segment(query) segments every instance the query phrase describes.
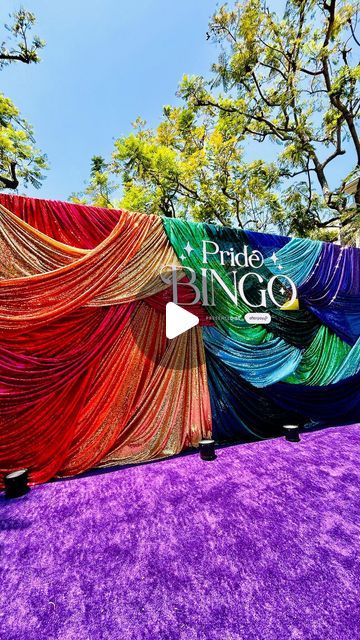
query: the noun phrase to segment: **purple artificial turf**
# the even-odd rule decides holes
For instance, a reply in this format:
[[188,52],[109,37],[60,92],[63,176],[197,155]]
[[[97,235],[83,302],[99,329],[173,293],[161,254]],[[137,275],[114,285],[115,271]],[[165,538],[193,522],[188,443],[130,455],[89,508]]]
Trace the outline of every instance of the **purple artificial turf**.
[[297,445],[280,439],[223,448],[214,462],[204,462],[194,455],[38,486],[23,498],[9,501],[1,497],[1,526],[0,537],[2,562],[0,640],[303,640],[353,640],[360,637],[359,591],[359,482],[360,424],[307,433]]

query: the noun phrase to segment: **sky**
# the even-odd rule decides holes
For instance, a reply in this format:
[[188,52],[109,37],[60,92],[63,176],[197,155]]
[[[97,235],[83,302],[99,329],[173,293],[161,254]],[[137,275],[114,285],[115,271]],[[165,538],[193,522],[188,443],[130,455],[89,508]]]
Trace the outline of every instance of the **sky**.
[[[183,73],[208,75],[217,54],[215,45],[206,40],[207,24],[217,5],[216,0],[101,0],[63,0],[57,3],[46,0],[23,0],[22,5],[36,14],[37,22],[33,31],[48,43],[41,53],[41,63],[36,65],[14,64],[1,71],[1,91],[12,99],[23,115],[34,127],[37,146],[47,154],[50,167],[46,179],[39,190],[29,187],[25,194],[37,197],[66,200],[74,192],[82,190],[89,175],[90,159],[95,154],[110,158],[115,138],[132,132],[131,124],[139,115],[154,127],[161,117],[163,104],[176,104],[175,92]],[[9,13],[19,8],[19,2],[6,0],[1,3],[0,23],[7,22]],[[271,9],[280,12],[285,0],[271,0]],[[261,157],[267,157],[272,151],[264,143],[261,148]]]
[[[178,82],[184,73],[199,74],[207,72],[214,57],[214,47],[206,41],[207,22],[216,7],[214,0],[184,0],[172,2],[168,0],[65,0],[54,2],[47,0],[25,0],[22,5],[35,13],[37,20],[34,31],[48,43],[41,53],[42,62],[37,65],[12,65],[1,72],[1,91],[10,97],[20,109],[23,115],[34,127],[37,145],[49,156],[50,171],[40,190],[27,189],[28,195],[57,199],[67,199],[71,193],[82,189],[84,181],[89,175],[91,157],[96,153],[110,157],[114,139],[131,132],[131,123],[140,115],[152,125],[156,124],[161,116],[163,104],[173,104]],[[8,14],[20,7],[18,2],[4,1],[0,15],[1,22],[6,21]]]

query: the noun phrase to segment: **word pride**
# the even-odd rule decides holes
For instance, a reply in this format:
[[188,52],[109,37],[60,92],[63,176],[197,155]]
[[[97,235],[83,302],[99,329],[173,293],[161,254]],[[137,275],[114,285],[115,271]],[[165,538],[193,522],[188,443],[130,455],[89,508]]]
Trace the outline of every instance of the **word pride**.
[[[160,276],[163,282],[172,286],[173,302],[178,305],[179,299],[178,291],[180,287],[191,288],[194,293],[194,299],[190,302],[181,302],[182,306],[196,304],[201,300],[204,306],[216,306],[216,292],[220,292],[222,297],[226,296],[229,302],[237,306],[239,299],[252,308],[267,307],[269,300],[274,305],[280,308],[286,300],[290,304],[294,302],[297,296],[296,285],[286,274],[272,275],[267,283],[257,270],[264,265],[264,258],[259,250],[250,250],[245,244],[240,252],[235,252],[233,248],[223,251],[215,241],[203,240],[201,250],[201,261],[204,266],[196,271],[192,267],[182,264],[181,268],[175,265],[169,265],[163,266]],[[200,249],[194,249],[189,242],[184,247],[184,253],[179,257],[183,262],[189,259],[193,251],[200,258]],[[226,280],[209,264],[214,265],[214,260],[223,267],[235,267],[235,269],[222,274]],[[256,302],[248,299],[246,292],[250,289],[256,293]],[[179,271],[187,277],[188,282],[178,282],[179,276]],[[273,260],[275,264],[278,259],[274,256]],[[248,269],[244,274],[243,269]],[[282,300],[276,299],[281,296]],[[279,269],[283,268],[278,264]]]

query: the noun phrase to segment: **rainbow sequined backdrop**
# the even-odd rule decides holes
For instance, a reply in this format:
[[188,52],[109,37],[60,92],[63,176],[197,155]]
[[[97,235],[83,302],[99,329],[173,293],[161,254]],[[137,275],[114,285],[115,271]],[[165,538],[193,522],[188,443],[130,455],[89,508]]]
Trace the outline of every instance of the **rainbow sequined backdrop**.
[[[56,475],[73,475],[92,467],[143,461],[174,454],[212,434],[217,440],[244,441],[276,435],[287,422],[318,426],[356,422],[360,416],[360,250],[306,239],[295,239],[135,213],[0,194],[0,395],[0,467],[3,472],[28,466],[32,482],[42,482]],[[165,306],[173,290],[160,276],[164,265],[173,265],[185,278],[192,272],[201,282],[204,266],[202,247],[220,248],[230,259],[221,264],[214,250],[205,266],[214,269],[225,285],[218,286],[215,306],[204,306],[201,299],[188,309],[200,317],[199,325],[170,342],[165,335]],[[297,305],[291,309],[270,302],[271,324],[247,324],[244,315],[258,308],[259,292],[255,286],[257,279],[266,285],[275,275],[280,295],[288,295],[288,289],[280,286],[284,274],[296,285]],[[225,294],[234,270],[233,256],[245,250],[261,256],[256,278],[248,277],[243,299],[235,301]],[[191,286],[180,286],[179,304],[191,303]],[[251,265],[241,266],[241,273],[250,275]]]

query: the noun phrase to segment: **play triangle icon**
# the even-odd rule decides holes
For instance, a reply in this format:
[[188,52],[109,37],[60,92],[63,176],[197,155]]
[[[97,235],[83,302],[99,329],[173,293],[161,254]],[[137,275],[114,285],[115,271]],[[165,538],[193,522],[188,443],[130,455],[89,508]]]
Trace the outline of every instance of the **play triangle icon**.
[[166,336],[168,339],[172,339],[176,337],[197,325],[199,322],[199,318],[193,314],[187,311],[175,303],[170,302],[166,304]]

